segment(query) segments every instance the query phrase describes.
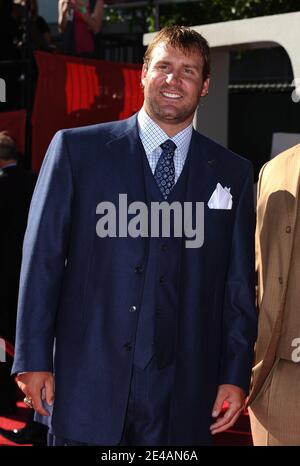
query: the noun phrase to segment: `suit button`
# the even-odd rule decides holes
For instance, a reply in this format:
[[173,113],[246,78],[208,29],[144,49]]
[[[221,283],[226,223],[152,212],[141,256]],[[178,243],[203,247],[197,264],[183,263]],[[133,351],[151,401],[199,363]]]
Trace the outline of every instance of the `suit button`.
[[130,306],[129,311],[130,312],[136,312],[137,308],[135,305],[131,305],[133,306]]
[[280,277],[278,277],[278,280],[280,284],[283,284],[283,279],[280,275]]
[[126,342],[128,343],[124,344],[124,349],[129,352],[132,350],[132,344],[130,342]]
[[286,233],[291,233],[291,226],[287,226],[286,229]]
[[167,250],[167,245],[166,244],[162,244],[161,249],[162,252],[166,252]]
[[155,310],[155,314],[156,318],[159,318],[161,315],[161,311],[162,313],[161,308],[160,310],[159,308]]
[[166,279],[166,278],[163,274],[161,277],[160,275],[159,282],[162,283],[160,284],[165,283]]
[[142,274],[144,270],[144,267],[142,265],[138,265],[140,266],[135,267],[135,273],[138,274]]

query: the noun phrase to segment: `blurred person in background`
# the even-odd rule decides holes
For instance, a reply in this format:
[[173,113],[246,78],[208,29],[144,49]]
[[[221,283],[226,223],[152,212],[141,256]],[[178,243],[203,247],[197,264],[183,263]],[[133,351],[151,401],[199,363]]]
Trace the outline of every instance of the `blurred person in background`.
[[100,32],[103,21],[104,7],[103,0],[59,0],[58,5],[58,23],[59,29],[62,35],[62,51],[66,54],[71,54],[85,56],[93,56],[95,49],[94,36]]
[[[1,131],[0,136],[0,216],[1,220],[0,239],[1,254],[0,269],[0,291],[1,295],[0,306],[0,337],[14,345],[16,320],[18,291],[23,239],[27,222],[28,211],[36,180],[36,176],[32,173],[21,168],[18,164],[18,156],[16,144],[6,131]],[[16,406],[16,389],[14,381],[10,378],[10,372],[12,365],[12,359],[7,355],[7,361],[0,364],[0,415],[4,413],[14,413]]]
[[[0,216],[1,220],[0,241],[1,252],[0,271],[0,290],[1,294],[0,309],[0,337],[12,345],[14,345],[20,269],[22,253],[22,246],[30,203],[36,180],[36,176],[33,172],[23,169],[18,162],[18,155],[16,143],[5,130],[0,135]],[[0,416],[15,414],[17,397],[15,382],[10,375],[13,358],[7,354],[5,362],[0,364]],[[33,421],[33,413],[30,413],[31,417],[24,428],[11,430],[0,429],[0,435],[11,441],[20,444],[30,444],[41,445],[46,443],[47,427]]]
[[[13,0],[0,0],[0,60],[7,60],[16,59],[18,56],[16,45],[17,40],[16,40],[18,28],[15,18],[13,16]],[[1,71],[1,77],[2,75],[2,69]]]
[[21,34],[21,41],[20,46],[24,45],[25,37],[24,39],[24,34],[26,27],[26,4],[29,5],[30,38],[31,46],[34,50],[51,50],[52,46],[52,42],[50,30],[49,26],[46,21],[43,17],[39,15],[38,6],[37,0],[31,0],[30,2],[26,2],[26,0],[14,0],[13,14],[14,18],[23,34]]
[[18,26],[13,14],[13,0],[0,0],[0,78],[4,79],[6,86],[6,102],[1,102],[1,111],[5,112],[6,111],[14,110],[18,108],[19,100],[19,81],[20,69],[17,62],[20,57],[20,53],[17,47],[17,44],[19,40],[18,35]]

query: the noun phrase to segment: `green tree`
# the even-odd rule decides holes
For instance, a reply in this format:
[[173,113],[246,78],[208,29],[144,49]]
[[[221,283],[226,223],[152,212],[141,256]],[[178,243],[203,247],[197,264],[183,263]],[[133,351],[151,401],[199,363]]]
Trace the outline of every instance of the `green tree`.
[[254,17],[290,12],[300,10],[300,2],[297,0],[204,0],[197,2],[186,2],[160,6],[160,20],[161,26],[176,24],[181,24],[190,26],[200,24],[205,24]]
[[[160,4],[159,11],[160,27],[168,25],[177,24],[190,26],[218,22],[268,15],[277,14],[296,11],[300,10],[300,0],[208,0],[190,1],[188,0],[174,3],[170,0],[169,3]],[[106,11],[106,23],[127,22],[132,28],[138,25],[140,30],[144,32],[148,30],[150,32],[155,31],[155,7],[152,0],[148,0],[148,4],[139,7],[125,8],[108,8]]]

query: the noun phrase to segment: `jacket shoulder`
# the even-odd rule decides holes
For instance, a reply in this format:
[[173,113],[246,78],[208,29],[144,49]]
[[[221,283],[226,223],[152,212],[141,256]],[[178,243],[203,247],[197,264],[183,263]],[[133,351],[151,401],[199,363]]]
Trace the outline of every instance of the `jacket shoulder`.
[[292,147],[279,154],[266,163],[260,170],[260,177],[271,174],[274,172],[279,172],[283,169],[286,169],[290,163],[291,164],[294,165],[295,163],[300,165],[300,144]]
[[220,160],[220,162],[226,163],[226,166],[233,166],[237,168],[239,167],[243,170],[247,170],[252,169],[252,163],[247,159],[237,154],[218,143],[196,131],[194,131],[196,142],[202,146],[209,155]]
[[267,202],[268,197],[273,193],[281,191],[286,191],[296,198],[299,189],[300,171],[300,144],[299,144],[281,153],[269,161],[261,168],[259,176],[258,187],[258,202],[261,204]]
[[136,115],[128,119],[98,124],[68,129],[63,129],[57,132],[56,136],[68,139],[68,141],[84,143],[85,141],[89,141],[101,138],[101,142],[106,142],[112,139],[119,137],[125,133],[136,124]]

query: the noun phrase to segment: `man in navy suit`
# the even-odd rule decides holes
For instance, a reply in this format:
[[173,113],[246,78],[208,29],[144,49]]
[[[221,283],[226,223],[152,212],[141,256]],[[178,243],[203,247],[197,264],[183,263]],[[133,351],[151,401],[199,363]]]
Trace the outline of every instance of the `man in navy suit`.
[[[254,306],[254,216],[252,171],[251,164],[198,133],[192,127],[193,116],[201,97],[207,95],[209,84],[209,49],[205,38],[189,28],[174,26],[161,30],[146,51],[142,74],[145,101],[141,112],[127,120],[58,132],[51,143],[43,165],[31,206],[24,247],[19,303],[16,354],[13,370],[29,404],[41,415],[47,416],[46,403],[53,406],[52,428],[54,445],[210,445],[211,436],[233,425],[243,408],[250,377],[256,331],[256,314]],[[166,220],[167,205],[174,207],[174,217],[180,217],[180,207],[184,207],[185,230],[179,235],[181,221],[176,218],[167,235],[156,231]],[[152,212],[159,205],[163,209],[158,224],[145,225],[145,211],[150,224]],[[225,400],[229,405],[226,413],[221,409]],[[191,243],[191,231],[195,231],[195,244]],[[205,237],[198,239],[202,228]]]

